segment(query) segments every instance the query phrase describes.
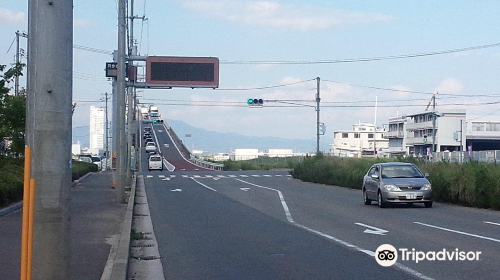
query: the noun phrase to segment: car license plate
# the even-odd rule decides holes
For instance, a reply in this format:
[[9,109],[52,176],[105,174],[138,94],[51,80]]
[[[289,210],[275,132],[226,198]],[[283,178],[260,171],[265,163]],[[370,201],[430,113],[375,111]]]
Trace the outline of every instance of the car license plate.
[[406,195],[406,199],[416,199],[416,195],[417,197],[416,193],[409,193],[407,194]]

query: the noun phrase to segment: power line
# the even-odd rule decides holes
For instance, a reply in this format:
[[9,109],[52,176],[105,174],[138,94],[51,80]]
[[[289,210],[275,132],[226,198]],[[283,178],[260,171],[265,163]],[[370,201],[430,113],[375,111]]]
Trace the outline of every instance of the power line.
[[496,44],[491,44],[447,50],[412,54],[395,55],[378,57],[364,58],[339,59],[331,60],[320,60],[298,61],[234,61],[224,60],[219,63],[224,64],[259,64],[282,65],[287,65],[310,64],[329,64],[346,63],[363,62],[378,61],[387,60],[402,59],[420,57],[439,55],[453,53],[469,51],[489,48],[498,47],[500,46],[500,43],[494,43]]
[[285,84],[268,86],[249,88],[218,88],[214,90],[221,91],[239,91],[256,90],[260,90],[267,89],[276,88],[294,85],[311,81],[316,80],[314,79],[311,79],[307,80],[296,82]]

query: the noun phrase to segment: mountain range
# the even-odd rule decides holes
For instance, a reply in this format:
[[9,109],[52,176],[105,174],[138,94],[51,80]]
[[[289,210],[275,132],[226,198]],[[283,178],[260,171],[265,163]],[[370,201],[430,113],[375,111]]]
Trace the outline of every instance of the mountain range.
[[[291,149],[295,153],[315,153],[316,149],[316,139],[288,139],[276,137],[266,137],[246,136],[234,133],[225,133],[206,130],[192,126],[180,120],[169,120],[165,122],[172,127],[177,135],[181,139],[188,149],[193,150],[201,150],[208,154],[223,153],[229,153],[237,149],[257,149],[262,152],[272,149]],[[88,127],[73,128],[73,143],[79,142],[84,147],[88,147],[89,139],[89,131]],[[320,140],[320,150],[328,152],[330,149],[329,143]]]

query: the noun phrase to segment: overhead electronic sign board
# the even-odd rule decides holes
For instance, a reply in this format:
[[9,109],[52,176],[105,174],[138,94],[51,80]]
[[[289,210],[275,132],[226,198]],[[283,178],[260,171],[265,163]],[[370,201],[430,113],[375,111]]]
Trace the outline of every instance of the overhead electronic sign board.
[[191,87],[206,87],[217,88],[219,85],[219,59],[215,57],[179,57],[157,56],[150,56],[146,58],[146,82],[147,86]]

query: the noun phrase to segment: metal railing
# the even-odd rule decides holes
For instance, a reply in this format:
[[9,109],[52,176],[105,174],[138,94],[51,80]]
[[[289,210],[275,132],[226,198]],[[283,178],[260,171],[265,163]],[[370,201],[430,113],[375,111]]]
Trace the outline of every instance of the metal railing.
[[474,151],[470,152],[466,151],[460,152],[456,151],[452,152],[438,152],[432,153],[432,156],[430,156],[426,159],[432,162],[444,161],[451,162],[456,162],[458,163],[467,162],[472,160],[480,162],[500,162],[500,150],[491,150],[487,151]]

